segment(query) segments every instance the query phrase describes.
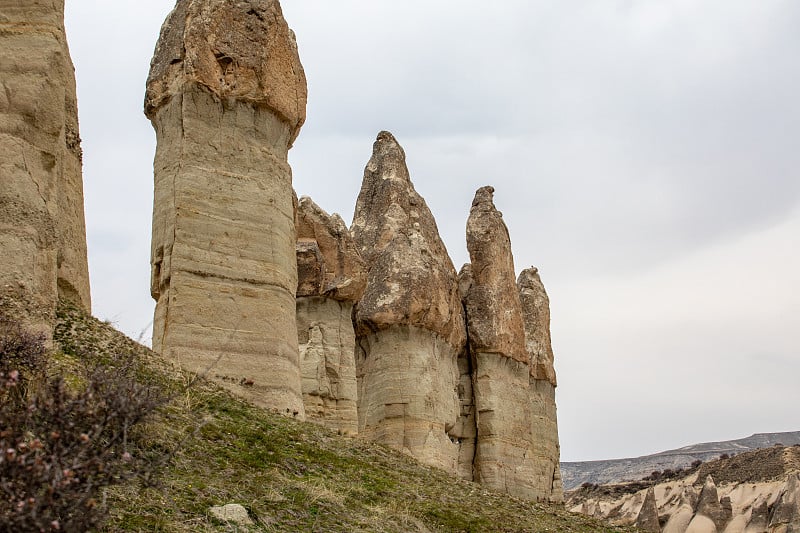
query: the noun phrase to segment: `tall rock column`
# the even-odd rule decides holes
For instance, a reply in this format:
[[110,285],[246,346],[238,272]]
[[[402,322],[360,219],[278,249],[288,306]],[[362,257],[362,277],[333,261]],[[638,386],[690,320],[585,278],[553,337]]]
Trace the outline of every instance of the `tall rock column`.
[[493,202],[493,187],[484,187],[476,191],[467,224],[467,245],[472,264],[461,271],[461,288],[465,303],[470,350],[474,368],[473,382],[477,423],[477,448],[475,460],[475,480],[492,488],[526,499],[546,498],[550,495],[536,485],[536,460],[533,452],[531,406],[529,393],[530,371],[520,299],[516,284],[513,258],[508,230]]
[[15,300],[19,308],[15,310],[32,324],[47,332],[52,325],[57,297],[63,297],[89,311],[91,307],[86,245],[81,164],[82,157],[78,127],[76,85],[64,29],[64,0],[0,0],[0,185],[0,296]]
[[297,279],[292,181],[287,154],[305,119],[307,87],[294,36],[284,19],[278,0],[179,0],[163,25],[147,81],[145,112],[155,128],[158,142],[154,165],[155,187],[153,222],[151,294],[157,300],[152,347],[196,372],[207,372],[235,392],[260,405],[303,418],[295,307]]
[[555,389],[557,385],[550,331],[550,319],[549,298],[536,268],[532,267],[522,271],[517,280],[517,284],[522,308],[527,352],[530,359],[530,372],[529,395],[531,404],[532,438],[535,474],[534,487],[552,502],[561,502],[563,498],[563,489],[560,470],[560,453],[555,396]]
[[438,233],[435,221],[423,198],[416,192],[410,179],[403,149],[389,132],[381,132],[375,141],[355,210],[351,231],[368,270],[366,290],[354,313],[357,339],[357,365],[359,396],[359,432],[409,454],[423,462],[453,472],[471,471],[471,452],[463,453],[461,440],[468,437],[470,421],[461,416],[458,358],[466,346],[463,310],[459,299],[456,272]]
[[356,368],[355,363],[355,335],[352,319],[353,305],[362,297],[366,284],[366,269],[349,231],[339,214],[329,215],[308,197],[302,197],[299,202],[296,215],[298,282],[296,309],[303,397],[306,417],[345,434],[357,434],[358,428]]

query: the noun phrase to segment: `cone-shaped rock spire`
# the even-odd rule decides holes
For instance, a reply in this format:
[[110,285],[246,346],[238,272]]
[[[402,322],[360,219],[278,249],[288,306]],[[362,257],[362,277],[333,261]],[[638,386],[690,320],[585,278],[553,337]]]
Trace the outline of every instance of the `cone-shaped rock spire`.
[[373,154],[366,167],[351,230],[368,270],[366,290],[354,313],[358,342],[359,420],[360,432],[417,457],[421,461],[453,471],[459,471],[460,434],[468,431],[460,416],[458,355],[463,352],[466,337],[463,312],[458,294],[456,272],[438,233],[437,225],[423,198],[416,192],[410,179],[403,149],[390,132],[380,132],[373,146]]

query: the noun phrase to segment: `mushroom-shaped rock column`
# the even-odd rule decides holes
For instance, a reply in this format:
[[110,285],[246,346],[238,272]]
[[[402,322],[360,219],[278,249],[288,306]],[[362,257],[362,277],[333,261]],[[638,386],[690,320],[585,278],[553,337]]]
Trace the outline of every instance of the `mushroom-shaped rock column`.
[[563,499],[563,489],[560,468],[560,448],[558,434],[556,403],[555,399],[556,375],[554,368],[550,331],[550,316],[549,299],[536,267],[532,267],[522,271],[517,280],[517,284],[522,309],[525,334],[526,350],[530,359],[530,372],[529,395],[531,404],[532,438],[535,474],[534,486],[551,501],[560,503]]
[[471,471],[471,452],[462,451],[462,437],[469,432],[469,421],[460,415],[458,356],[464,352],[466,338],[463,311],[458,292],[456,272],[439,235],[436,223],[424,200],[415,190],[410,178],[403,149],[389,132],[380,132],[373,146],[373,154],[365,169],[363,183],[356,205],[351,232],[367,267],[367,288],[354,313],[357,341],[359,432],[411,455],[421,461],[454,473]]
[[0,252],[0,298],[15,307],[11,311],[32,326],[47,333],[52,329],[57,298],[64,298],[88,311],[91,307],[85,230],[80,138],[78,128],[76,81],[64,31],[64,0],[5,0],[0,3]]
[[298,281],[296,308],[303,397],[307,418],[346,434],[357,434],[358,428],[356,368],[355,363],[355,336],[352,318],[353,305],[362,297],[366,284],[366,268],[347,227],[338,214],[329,215],[307,196],[299,200],[296,216]]
[[501,214],[493,204],[493,187],[484,187],[476,191],[467,224],[467,245],[471,261],[461,272],[461,290],[465,302],[470,351],[473,362],[473,380],[477,426],[477,447],[475,461],[475,480],[494,489],[527,499],[548,499],[549,493],[536,485],[536,462],[533,452],[531,406],[529,391],[530,375],[529,356],[526,350],[522,308],[515,280],[514,265],[509,234]]
[[147,81],[145,112],[156,130],[157,146],[154,164],[155,188],[153,220],[151,293],[157,302],[152,347],[195,372],[203,372],[258,405],[302,418],[303,412],[295,313],[297,277],[292,179],[287,154],[305,119],[307,87],[293,32],[289,29],[277,0],[179,0],[163,25]]

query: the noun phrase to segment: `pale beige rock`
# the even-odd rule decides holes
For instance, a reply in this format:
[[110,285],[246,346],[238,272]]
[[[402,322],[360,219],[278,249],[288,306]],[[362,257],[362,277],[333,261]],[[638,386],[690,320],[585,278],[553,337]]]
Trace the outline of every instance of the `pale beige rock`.
[[752,509],[749,520],[744,530],[744,533],[762,533],[763,531],[767,531],[769,520],[769,509],[766,501],[762,501],[761,503],[752,507]]
[[351,319],[353,303],[322,297],[298,297],[297,302],[297,320],[303,399],[307,418],[347,435],[355,435],[358,431],[357,394],[355,355],[355,337]]
[[769,525],[769,529],[770,533],[789,533],[800,532],[800,473],[796,472],[789,475],[784,489],[780,497],[773,510]]
[[[550,457],[545,465],[544,456],[549,455],[542,439],[538,448],[534,443],[534,400],[541,393],[532,382],[528,354],[526,350],[522,308],[516,283],[510,238],[501,214],[495,207],[492,200],[493,188],[485,186],[476,192],[467,224],[467,245],[472,264],[462,269],[459,278],[459,291],[464,296],[471,357],[473,364],[473,386],[475,401],[477,436],[475,464],[475,480],[492,488],[526,499],[551,499],[555,477]],[[537,407],[542,415],[549,416],[543,402]],[[538,417],[537,426],[545,419]]]
[[357,362],[359,434],[411,455],[423,463],[457,474],[460,470],[459,459],[462,455],[461,445],[454,433],[464,434],[468,431],[459,426],[460,405],[457,388],[459,381],[459,374],[456,362],[458,354],[448,342],[433,332],[418,327],[401,324],[358,338]]
[[89,311],[91,307],[87,260],[81,167],[82,157],[78,125],[75,79],[64,30],[64,0],[0,0],[0,185],[0,285],[0,295],[17,301],[20,313],[36,328],[48,332],[52,326],[57,297],[65,298]]
[[329,215],[306,196],[299,200],[296,212],[298,280],[297,301],[297,321],[303,397],[307,417],[345,434],[355,434],[358,430],[356,373],[355,364],[355,334],[351,317],[354,303],[362,296],[366,283],[366,269],[349,231],[338,214]]
[[240,526],[250,526],[254,525],[254,521],[250,518],[246,508],[239,504],[227,504],[223,506],[214,506],[209,509],[209,514],[215,518],[222,521]]
[[523,316],[523,325],[525,330],[526,348],[531,361],[529,390],[532,425],[532,453],[535,459],[536,487],[548,494],[548,498],[554,502],[563,502],[563,487],[561,483],[560,464],[560,447],[559,443],[555,394],[556,381],[550,335],[550,319],[549,300],[536,268],[532,267],[522,271],[517,281]]
[[529,369],[527,364],[499,354],[478,352],[472,354],[475,365],[473,384],[475,399],[477,434],[476,456],[474,464],[475,480],[493,489],[502,491],[521,498],[539,500],[550,499],[553,477],[544,486],[538,485],[540,478],[537,474],[537,460],[533,453],[532,432],[533,423],[531,415],[529,389]]
[[558,432],[555,388],[548,380],[540,380],[530,377],[529,382],[529,394],[531,425],[531,446],[530,453],[534,461],[535,478],[534,485],[537,489],[538,498],[558,503],[563,502],[563,488],[560,469],[560,446]]
[[661,531],[659,520],[658,510],[654,491],[652,487],[646,491],[646,495],[644,501],[636,519],[635,526],[640,529],[652,533],[660,533]]
[[728,507],[723,506],[718,493],[717,488],[711,476],[707,476],[700,494],[696,510],[695,521],[698,516],[704,516],[710,519],[714,524],[717,530],[722,531],[731,517],[730,510],[730,500],[728,500]]
[[[715,531],[722,533],[785,533],[797,528],[798,512],[798,473],[794,471],[781,478],[770,481],[725,483],[718,486],[708,480],[701,486],[697,486],[696,473],[687,477],[658,484],[653,488],[658,514],[669,518],[662,529],[664,533],[708,532]],[[649,489],[645,489],[634,494],[612,497],[604,496],[568,502],[568,509],[611,521],[614,525],[629,526],[636,524],[642,503]]]
[[705,515],[695,514],[685,531],[685,533],[718,533],[718,530],[713,520]]
[[155,189],[153,224],[151,293],[157,301],[153,337],[153,348],[195,372],[207,372],[228,388],[262,406],[302,418],[303,414],[296,322],[297,267],[292,183],[287,153],[305,118],[306,84],[294,37],[276,0],[180,0],[163,25],[148,78],[145,111],[156,131],[158,144],[154,163]]
[[468,455],[460,440],[470,433],[468,420],[461,417],[459,356],[463,353],[466,339],[463,310],[458,293],[456,272],[438,233],[435,221],[423,198],[415,191],[408,172],[403,149],[389,132],[381,132],[375,141],[355,210],[351,231],[368,271],[366,289],[354,312],[357,340],[357,366],[359,389],[359,432],[406,452],[423,462],[455,472],[467,470],[466,465],[459,466],[460,457]]

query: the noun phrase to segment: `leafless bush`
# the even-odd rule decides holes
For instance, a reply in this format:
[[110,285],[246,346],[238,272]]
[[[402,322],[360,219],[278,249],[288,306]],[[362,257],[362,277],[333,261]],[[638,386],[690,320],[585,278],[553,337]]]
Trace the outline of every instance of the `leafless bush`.
[[24,329],[19,322],[0,311],[0,374],[8,377],[14,371],[15,381],[15,386],[11,388],[0,389],[0,401],[4,403],[11,401],[18,402],[22,400],[30,382],[35,381],[43,375],[46,362],[46,357],[44,343],[44,335],[31,333]]
[[[0,467],[0,532],[85,531],[99,525],[107,514],[102,499],[104,488],[130,478],[149,475],[157,465],[153,460],[138,456],[136,447],[129,440],[131,428],[151,415],[166,399],[159,389],[141,382],[135,362],[120,356],[109,362],[88,364],[68,380],[63,376],[50,376],[44,369],[45,351],[41,337],[28,334],[6,317],[0,321]],[[26,381],[36,386],[25,387]]]

